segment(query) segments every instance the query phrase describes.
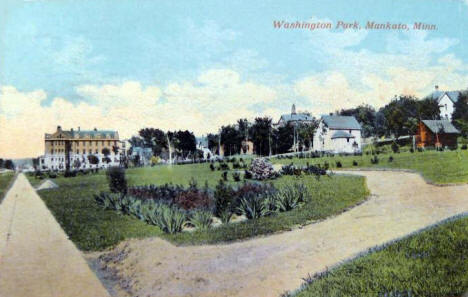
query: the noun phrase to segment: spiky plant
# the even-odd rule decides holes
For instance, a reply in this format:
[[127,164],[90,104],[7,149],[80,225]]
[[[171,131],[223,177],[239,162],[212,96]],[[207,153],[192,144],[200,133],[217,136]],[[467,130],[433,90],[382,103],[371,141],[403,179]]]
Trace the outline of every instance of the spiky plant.
[[297,207],[302,203],[307,201],[309,194],[308,189],[302,184],[296,184],[292,185],[288,185],[283,188],[279,192],[276,196],[276,207],[280,212],[289,211]]
[[243,198],[241,200],[239,207],[239,209],[243,215],[245,215],[249,219],[255,219],[259,218],[268,214],[269,210],[266,208],[264,195],[252,193],[252,194],[247,195]]
[[173,234],[179,232],[181,232],[186,223],[187,218],[185,212],[180,210],[175,207],[172,207],[167,205],[161,204],[161,208],[157,208],[157,216],[156,221],[161,230],[167,233]]
[[197,229],[203,230],[208,229],[211,227],[213,221],[212,214],[210,212],[202,210],[198,210],[194,212],[193,213],[190,219],[190,223]]

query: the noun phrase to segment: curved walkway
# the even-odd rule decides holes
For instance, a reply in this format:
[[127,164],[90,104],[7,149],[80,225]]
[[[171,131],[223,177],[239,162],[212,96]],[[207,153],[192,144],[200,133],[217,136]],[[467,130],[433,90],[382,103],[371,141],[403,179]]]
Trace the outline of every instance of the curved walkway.
[[302,283],[301,278],[334,265],[374,246],[393,240],[457,214],[468,211],[468,185],[448,187],[438,187],[427,184],[418,174],[399,172],[371,171],[352,173],[366,176],[372,196],[368,201],[336,217],[292,231],[246,241],[223,245],[177,247],[159,238],[133,240],[120,244],[115,250],[107,253],[108,267],[115,268],[125,287],[130,289],[133,296],[271,296],[278,296],[287,290],[297,289]]
[[0,205],[0,296],[21,297],[109,297],[107,292],[85,262],[80,253],[66,235],[22,173],[17,179],[3,201]]

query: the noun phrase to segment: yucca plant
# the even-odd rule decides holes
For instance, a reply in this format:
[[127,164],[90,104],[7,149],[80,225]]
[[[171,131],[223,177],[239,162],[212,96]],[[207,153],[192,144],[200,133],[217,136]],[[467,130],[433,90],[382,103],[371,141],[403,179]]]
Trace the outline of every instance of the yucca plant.
[[174,207],[166,206],[162,207],[158,217],[158,225],[164,232],[172,234],[179,232],[181,232],[186,223],[186,213]]
[[243,198],[242,198],[240,202],[239,209],[243,215],[244,215],[249,219],[256,219],[261,217],[267,215],[269,211],[266,207],[265,202],[264,204],[265,199],[262,194],[256,194],[252,193],[252,194],[247,195]]
[[211,226],[213,221],[212,214],[210,212],[202,210],[198,210],[194,212],[193,213],[191,217],[190,222],[196,229],[204,230],[205,229],[209,229]]
[[98,195],[95,195],[95,199],[98,204],[100,205],[105,209],[120,211],[122,210],[122,195],[117,193],[108,193],[102,192]]
[[293,185],[288,185],[281,189],[276,196],[276,207],[280,212],[289,211],[297,207],[302,203],[307,201],[309,194],[308,189],[302,184],[295,184]]

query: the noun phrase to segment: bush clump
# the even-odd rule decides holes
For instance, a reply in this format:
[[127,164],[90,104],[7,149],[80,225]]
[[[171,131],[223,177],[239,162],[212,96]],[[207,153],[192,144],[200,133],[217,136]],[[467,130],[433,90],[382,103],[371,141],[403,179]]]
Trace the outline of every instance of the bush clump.
[[250,168],[254,179],[259,180],[263,180],[275,178],[279,175],[275,172],[272,164],[265,158],[257,158],[252,161],[251,168]]
[[125,169],[120,167],[112,167],[108,168],[106,173],[109,183],[109,188],[112,193],[118,193],[127,194],[128,189],[127,184],[127,182],[125,174]]

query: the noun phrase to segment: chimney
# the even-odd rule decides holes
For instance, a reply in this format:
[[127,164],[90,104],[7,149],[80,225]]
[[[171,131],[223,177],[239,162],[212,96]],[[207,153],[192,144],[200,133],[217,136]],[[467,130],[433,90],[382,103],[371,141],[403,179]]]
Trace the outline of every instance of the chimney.
[[435,85],[435,90],[438,91],[439,87],[438,85]]
[[294,115],[296,114],[296,109],[295,104],[292,105],[291,114]]
[[57,131],[62,131],[61,126],[57,126]]

